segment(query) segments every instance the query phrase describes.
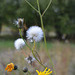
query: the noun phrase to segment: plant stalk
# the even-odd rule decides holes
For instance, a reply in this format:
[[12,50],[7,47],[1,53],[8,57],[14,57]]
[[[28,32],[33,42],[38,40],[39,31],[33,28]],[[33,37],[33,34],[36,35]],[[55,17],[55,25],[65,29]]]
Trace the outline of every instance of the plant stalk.
[[[37,0],[38,9],[41,22],[41,26],[44,33],[44,37],[45,47],[47,52],[50,59],[50,61],[54,70],[55,75],[56,75],[56,74],[53,62],[52,61],[51,57],[48,51],[47,46],[46,38],[44,26],[43,21],[42,15],[40,11],[39,0]],[[45,13],[48,8],[47,6],[47,8],[44,13]]]

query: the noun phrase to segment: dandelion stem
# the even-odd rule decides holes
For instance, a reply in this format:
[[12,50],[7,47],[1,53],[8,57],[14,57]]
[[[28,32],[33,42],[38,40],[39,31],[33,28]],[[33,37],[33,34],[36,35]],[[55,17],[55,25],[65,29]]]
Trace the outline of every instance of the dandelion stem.
[[42,14],[42,16],[45,14],[52,2],[52,0],[50,0],[49,3],[46,8]]
[[36,57],[32,49],[32,53],[34,57],[39,63],[39,64],[45,68],[46,68]]
[[[51,57],[48,51],[47,46],[46,38],[44,26],[43,22],[42,15],[40,11],[39,0],[37,0],[38,9],[41,22],[41,26],[44,33],[44,37],[45,47],[47,52],[50,59],[50,61],[52,65],[55,75],[56,75],[56,74],[53,62],[52,61]],[[48,3],[50,3],[45,10],[43,14],[44,15],[47,10],[48,9],[52,1],[52,0],[51,1],[51,2]]]
[[39,64],[45,68],[46,68],[37,58],[34,53],[34,47],[35,49],[34,45],[35,47],[35,42],[34,40],[33,50],[32,48],[32,53],[34,57],[39,63]]
[[34,42],[33,51],[35,48],[35,39]]
[[[40,57],[35,49],[35,39],[33,44],[34,44],[33,46],[33,49],[31,49],[36,51],[33,51],[33,53],[36,52],[37,55],[38,55],[41,64],[42,63]],[[35,54],[34,55],[35,55]]]
[[44,33],[44,38],[45,46],[47,47],[45,34],[45,30],[44,29],[42,16],[40,11],[39,0],[37,0],[37,2],[39,13],[40,18],[41,22],[41,26]]
[[21,37],[24,41],[27,47],[32,51],[31,47],[30,47],[24,39],[21,33],[21,29],[19,29],[19,32]]

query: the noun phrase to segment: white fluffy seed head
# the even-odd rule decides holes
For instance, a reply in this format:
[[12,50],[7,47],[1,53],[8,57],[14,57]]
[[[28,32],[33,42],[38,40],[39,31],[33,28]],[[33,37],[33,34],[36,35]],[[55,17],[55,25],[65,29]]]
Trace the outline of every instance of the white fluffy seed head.
[[22,47],[23,49],[23,47],[25,44],[24,40],[22,38],[18,38],[14,43],[15,48],[18,50],[20,50]]
[[29,38],[30,42],[34,42],[33,41],[37,42],[41,41],[41,40],[43,37],[43,32],[41,28],[42,27],[37,26],[33,26],[29,28],[26,33],[27,36],[26,36],[28,40]]

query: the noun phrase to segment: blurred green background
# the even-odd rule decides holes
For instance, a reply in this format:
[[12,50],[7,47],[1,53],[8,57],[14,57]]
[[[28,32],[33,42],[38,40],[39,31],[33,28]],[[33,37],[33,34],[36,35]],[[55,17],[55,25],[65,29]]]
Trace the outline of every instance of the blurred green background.
[[[47,39],[48,51],[49,49],[54,65],[55,65],[56,75],[75,75],[75,43],[75,0],[52,0],[52,2],[49,8],[43,17],[43,19],[45,30],[46,35]],[[27,64],[23,59],[22,65],[21,62],[22,60],[20,58],[24,57],[22,56],[18,53],[14,51],[16,51],[14,47],[14,41],[18,38],[20,37],[19,34],[17,26],[13,23],[19,18],[24,18],[25,23],[27,28],[29,28],[31,26],[36,25],[41,26],[39,15],[39,14],[35,13],[37,12],[31,8],[25,1],[26,0],[0,0],[0,75],[23,75],[23,73],[21,72],[19,73],[18,71],[17,73],[13,72],[10,74],[11,73],[6,74],[4,70],[5,67],[8,63],[13,61],[16,65],[16,63],[20,65],[22,67],[23,65],[27,65]],[[41,43],[37,44],[37,49],[40,51],[38,51],[41,56],[42,60],[43,61],[47,64],[50,65],[48,59],[46,62],[44,58],[44,57],[48,58],[47,54],[45,54],[44,44],[43,40]],[[41,13],[43,13],[44,10],[49,2],[49,0],[39,0],[40,2]],[[37,10],[37,4],[35,0],[27,0],[34,6]],[[23,30],[23,36],[25,39],[26,30]],[[34,75],[35,70],[31,71]],[[44,53],[41,52],[44,50]],[[26,48],[23,49],[27,50]],[[43,53],[44,55],[44,56],[42,55]],[[17,57],[18,55],[19,59]]]
[[[64,34],[66,35],[65,37],[69,39],[74,39],[75,37],[75,8],[74,10],[75,4],[75,0],[53,0],[51,4],[51,5],[46,13],[43,18],[44,24],[44,26],[46,30],[46,32],[51,32],[49,31],[54,32],[55,32],[58,38],[61,39]],[[8,26],[12,28],[16,28],[16,26],[12,24],[15,22],[13,21],[19,18],[24,18],[25,22],[28,28],[29,27],[33,25],[39,25],[40,27],[40,20],[39,16],[36,12],[36,11],[31,8],[24,0],[0,0],[0,33],[2,29],[3,24],[4,25]],[[50,0],[45,1],[47,0],[40,0],[41,13],[43,12],[47,5],[49,1]],[[27,0],[33,5],[34,5],[35,8],[37,8],[37,4],[35,0]]]

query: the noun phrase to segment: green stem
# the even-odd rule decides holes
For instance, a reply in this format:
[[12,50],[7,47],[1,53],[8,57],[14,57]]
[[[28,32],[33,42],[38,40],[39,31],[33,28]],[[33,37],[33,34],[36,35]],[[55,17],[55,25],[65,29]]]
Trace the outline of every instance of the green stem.
[[45,14],[51,4],[52,0],[50,0],[48,5],[42,14],[42,16]]
[[37,0],[38,10],[39,13],[40,11],[40,9],[39,0]]
[[32,53],[34,57],[39,63],[39,64],[45,68],[46,68],[37,58],[34,53],[35,48],[34,50],[35,46],[35,42],[34,40],[33,50],[32,48]]
[[53,62],[52,61],[52,60],[47,48],[47,43],[46,39],[45,32],[44,28],[43,23],[42,15],[40,14],[41,23],[42,29],[44,33],[44,39],[46,50],[50,59],[50,61],[53,67],[55,75],[56,75],[56,74]]
[[31,47],[30,47],[24,39],[21,33],[21,29],[19,29],[19,32],[21,37],[24,41],[27,47],[32,51]]
[[47,49],[47,45],[46,38],[45,31],[43,23],[43,20],[41,14],[40,14],[41,26],[44,33],[44,40],[46,49]]
[[[37,0],[37,2],[39,13],[41,22],[41,26],[44,33],[44,39],[46,50],[50,59],[50,61],[53,67],[55,75],[56,75],[56,74],[53,62],[52,61],[51,57],[48,51],[47,46],[46,38],[45,33],[43,21],[41,12],[40,11],[39,0]],[[45,11],[44,13],[45,13],[49,6],[49,4]]]
[[39,64],[45,68],[46,68],[36,57],[33,50],[32,49],[32,53],[34,57],[38,62]]
[[31,3],[26,0],[24,1],[31,7],[38,13],[38,11]]
[[41,26],[44,33],[44,38],[46,48],[47,47],[45,34],[45,30],[44,29],[42,16],[40,11],[39,0],[37,0],[37,2],[39,13],[41,22]]
[[47,50],[47,45],[46,40],[44,27],[43,22],[42,16],[40,12],[39,0],[37,0],[37,2],[39,13],[41,22],[41,26],[44,33],[44,40],[46,48]]

